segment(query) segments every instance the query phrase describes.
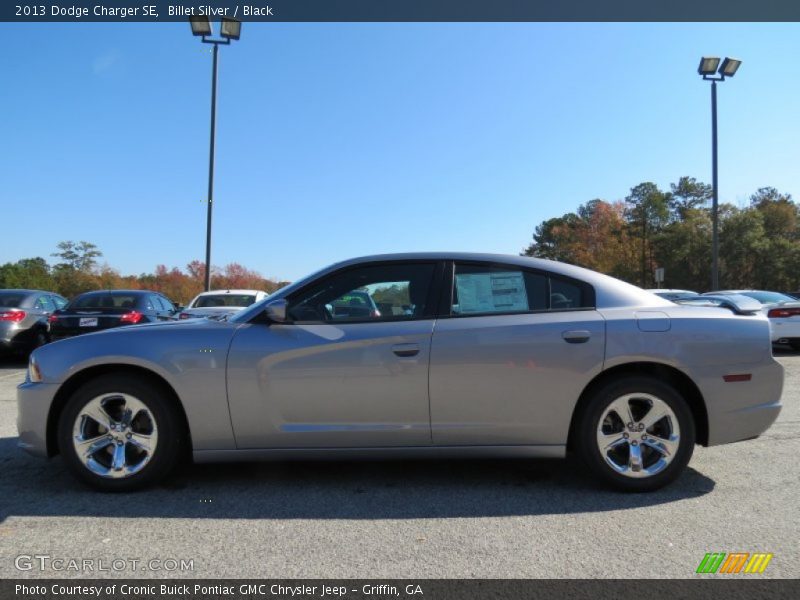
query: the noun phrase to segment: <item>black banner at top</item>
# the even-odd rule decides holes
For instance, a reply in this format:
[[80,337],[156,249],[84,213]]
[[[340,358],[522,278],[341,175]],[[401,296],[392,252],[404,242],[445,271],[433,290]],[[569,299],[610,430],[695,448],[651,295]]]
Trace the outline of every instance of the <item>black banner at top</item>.
[[800,3],[796,0],[208,0],[195,2],[188,0],[67,0],[26,2],[22,0],[3,0],[0,4],[0,20],[8,22],[68,22],[97,21],[114,22],[137,21],[141,22],[184,21],[191,16],[204,16],[216,21],[223,17],[247,21],[278,22],[434,22],[615,21],[626,22],[645,21],[724,22],[747,21],[800,21]]

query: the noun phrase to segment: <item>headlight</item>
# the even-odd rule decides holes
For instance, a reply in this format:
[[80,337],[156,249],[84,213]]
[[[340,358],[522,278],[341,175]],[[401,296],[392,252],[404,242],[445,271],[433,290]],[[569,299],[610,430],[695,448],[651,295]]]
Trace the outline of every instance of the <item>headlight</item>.
[[43,378],[38,364],[32,355],[29,360],[27,376],[29,381],[34,382],[42,382]]

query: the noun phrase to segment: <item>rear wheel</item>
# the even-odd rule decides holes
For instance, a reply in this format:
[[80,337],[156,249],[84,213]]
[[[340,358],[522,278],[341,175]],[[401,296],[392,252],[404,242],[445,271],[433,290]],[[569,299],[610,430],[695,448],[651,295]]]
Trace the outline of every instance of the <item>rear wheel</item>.
[[606,384],[594,393],[580,416],[577,429],[580,456],[593,472],[602,480],[616,489],[633,492],[652,491],[672,482],[684,470],[692,455],[695,442],[695,427],[690,408],[682,397],[673,387],[658,380],[645,377],[627,377]]
[[105,375],[89,382],[77,390],[69,400],[59,419],[58,432],[59,449],[70,470],[82,481],[102,491],[128,491],[151,485],[166,476],[177,464],[186,438],[181,418],[172,398],[159,386],[150,381],[128,375]]
[[49,341],[47,333],[39,329],[36,333],[34,338],[32,350],[34,350],[42,346],[46,345]]

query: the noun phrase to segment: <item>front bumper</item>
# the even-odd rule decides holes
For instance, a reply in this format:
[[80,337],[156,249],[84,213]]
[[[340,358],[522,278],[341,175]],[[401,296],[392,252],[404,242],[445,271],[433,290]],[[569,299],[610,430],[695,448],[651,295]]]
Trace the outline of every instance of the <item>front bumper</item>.
[[17,426],[19,434],[18,447],[35,456],[46,457],[54,453],[55,449],[48,450],[47,441],[47,426],[51,405],[59,386],[51,383],[34,383],[27,380],[17,387],[17,399],[18,409]]

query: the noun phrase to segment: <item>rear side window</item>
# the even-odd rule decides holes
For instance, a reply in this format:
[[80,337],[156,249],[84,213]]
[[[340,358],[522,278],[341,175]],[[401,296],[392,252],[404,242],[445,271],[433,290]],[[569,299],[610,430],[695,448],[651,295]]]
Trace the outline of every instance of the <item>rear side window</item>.
[[35,304],[35,308],[43,311],[50,312],[55,311],[55,306],[51,300],[49,296],[42,295],[38,297]]
[[171,312],[176,310],[176,308],[172,302],[164,296],[158,295],[157,297],[160,301],[165,310],[169,311]]
[[452,314],[511,313],[527,312],[535,310],[545,310],[547,306],[546,294],[547,280],[545,276],[517,269],[495,266],[483,266],[463,264],[457,264],[454,277],[454,285],[452,307]]
[[585,287],[574,282],[551,277],[550,280],[550,308],[553,310],[562,310],[588,307],[592,305],[585,297]]
[[68,302],[63,297],[52,295],[54,296],[49,296],[56,307],[58,309],[64,308],[67,304]]
[[581,282],[512,266],[456,263],[454,273],[451,309],[451,315],[509,314],[542,311],[558,311],[593,307],[594,295],[590,285]]

